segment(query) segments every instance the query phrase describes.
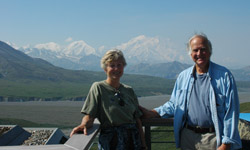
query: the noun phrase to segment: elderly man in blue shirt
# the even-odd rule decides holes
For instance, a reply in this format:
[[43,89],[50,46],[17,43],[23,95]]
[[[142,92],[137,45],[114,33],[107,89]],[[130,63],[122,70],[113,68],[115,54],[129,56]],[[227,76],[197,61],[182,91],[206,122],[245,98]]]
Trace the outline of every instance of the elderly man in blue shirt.
[[212,54],[212,44],[204,34],[197,34],[190,38],[188,45],[189,54],[194,62],[196,64],[180,73],[176,81],[170,100],[163,105],[152,110],[148,110],[142,107],[140,107],[143,113],[143,118],[149,118],[158,117],[167,118],[174,117],[174,127],[176,146],[184,150],[218,150],[241,149],[241,142],[238,130],[239,110],[239,103],[238,94],[234,77],[228,69],[212,62],[210,58]]

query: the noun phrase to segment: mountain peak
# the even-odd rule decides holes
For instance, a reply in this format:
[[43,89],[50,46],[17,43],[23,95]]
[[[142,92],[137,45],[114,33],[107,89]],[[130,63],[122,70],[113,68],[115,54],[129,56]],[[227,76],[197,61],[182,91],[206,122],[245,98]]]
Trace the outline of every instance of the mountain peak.
[[71,43],[64,49],[64,53],[69,56],[73,56],[78,57],[86,56],[92,54],[96,54],[96,52],[94,48],[90,46],[85,42],[82,40],[78,41],[75,41]]
[[[126,43],[120,44],[122,45],[117,46],[117,48],[123,50],[125,54],[129,60],[127,61],[131,61],[133,64],[136,63],[140,62],[153,63],[165,62],[172,61],[171,59],[166,59],[167,57],[165,56],[169,54],[168,52],[166,55],[165,51],[168,47],[168,41],[159,41],[161,40],[157,37],[146,37],[145,35],[141,35],[132,39]],[[165,45],[160,43],[163,42],[167,42]]]
[[136,37],[131,40],[132,41],[138,41],[146,39],[146,36],[144,35],[140,35]]
[[50,43],[40,44],[35,45],[34,49],[35,48],[39,49],[42,50],[40,49],[50,50],[56,52],[60,51],[61,49],[60,45],[54,42],[48,42]]
[[141,35],[139,36],[138,36],[132,39],[126,43],[122,44],[125,45],[123,44],[129,45],[145,46],[143,47],[147,46],[151,46],[159,44],[159,40],[158,38],[150,37],[146,37],[145,35]]

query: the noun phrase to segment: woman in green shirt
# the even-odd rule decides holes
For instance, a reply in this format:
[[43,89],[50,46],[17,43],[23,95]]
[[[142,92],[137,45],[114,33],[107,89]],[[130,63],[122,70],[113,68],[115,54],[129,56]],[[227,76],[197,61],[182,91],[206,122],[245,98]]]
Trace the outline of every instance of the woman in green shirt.
[[81,111],[85,115],[82,120],[81,124],[73,129],[70,136],[79,131],[83,131],[84,134],[87,134],[87,129],[92,126],[95,118],[97,118],[100,122],[101,129],[99,139],[99,149],[110,150],[116,149],[119,150],[131,150],[133,149],[138,150],[143,149],[146,145],[144,140],[144,136],[140,119],[140,117],[142,114],[138,107],[138,100],[136,95],[131,87],[127,85],[120,83],[120,78],[122,77],[126,63],[123,53],[119,50],[108,50],[101,60],[101,66],[104,70],[107,76],[106,80],[93,83]]

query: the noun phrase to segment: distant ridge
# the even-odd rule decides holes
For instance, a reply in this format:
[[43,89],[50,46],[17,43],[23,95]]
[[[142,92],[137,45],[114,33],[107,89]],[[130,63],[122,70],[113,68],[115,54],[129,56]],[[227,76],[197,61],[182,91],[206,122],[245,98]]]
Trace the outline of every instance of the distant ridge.
[[126,70],[128,73],[135,74],[147,75],[161,77],[169,79],[176,79],[179,73],[185,69],[191,66],[192,65],[187,64],[184,64],[177,61],[173,61],[173,62],[164,63],[152,64],[141,63],[137,65],[132,65],[127,67]]
[[[147,75],[159,77],[170,79],[176,79],[181,71],[182,71],[193,65],[181,63],[177,61],[173,61],[173,62],[162,63],[154,64],[141,63],[136,65],[131,65],[126,68],[126,72],[131,73],[129,74],[134,74]],[[232,69],[230,70],[234,76],[235,80],[238,81],[250,81],[250,66],[245,67],[240,69]]]
[[239,69],[233,69],[231,70],[236,80],[241,81],[250,81],[250,64],[249,66]]

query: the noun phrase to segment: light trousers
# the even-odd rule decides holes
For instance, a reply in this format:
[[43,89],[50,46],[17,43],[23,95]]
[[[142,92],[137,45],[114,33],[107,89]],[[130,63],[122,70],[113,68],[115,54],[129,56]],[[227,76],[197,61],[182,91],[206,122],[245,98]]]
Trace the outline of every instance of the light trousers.
[[196,133],[193,131],[189,129],[185,128],[183,128],[181,132],[181,138],[180,142],[181,146],[181,150],[216,150],[217,141],[216,140],[216,134],[214,133],[206,133],[204,134]]

